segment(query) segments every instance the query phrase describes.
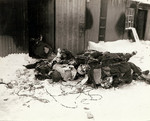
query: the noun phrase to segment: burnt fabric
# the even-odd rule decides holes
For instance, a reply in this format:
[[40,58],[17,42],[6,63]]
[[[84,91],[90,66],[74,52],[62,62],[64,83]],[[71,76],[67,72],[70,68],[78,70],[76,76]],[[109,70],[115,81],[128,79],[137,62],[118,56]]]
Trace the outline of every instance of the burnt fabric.
[[38,67],[42,67],[43,66],[47,67],[47,66],[51,68],[52,68],[52,64],[47,60],[40,60],[32,64],[24,65],[27,69],[36,69]]
[[63,80],[63,79],[60,73],[56,70],[52,71],[52,73],[50,75],[50,76],[54,82],[58,82],[62,80]]
[[94,50],[88,50],[84,51],[80,53],[76,54],[79,55],[89,56],[93,58],[98,58],[98,57],[103,55],[103,52],[101,52]]
[[32,38],[29,43],[29,54],[31,57],[40,58],[47,58],[52,52],[52,48],[49,46],[51,45],[49,45],[45,42],[41,41],[38,39]]
[[45,74],[45,73],[48,74],[52,69],[51,70],[51,65],[48,65],[50,64],[46,61],[41,61],[43,62],[38,63],[35,68],[36,71],[38,71],[38,73]]
[[103,80],[108,77],[113,77],[113,79],[112,86],[116,87],[121,84],[127,84],[132,82],[134,74],[135,75],[140,76],[141,74],[141,69],[134,64],[130,62],[117,62],[119,63],[114,63],[109,65],[106,67],[102,67],[102,80]]
[[[108,80],[105,78],[111,77],[113,78],[112,85],[112,86],[116,87],[121,84],[130,83],[132,82],[133,76],[134,73],[134,75],[140,75],[141,73],[141,69],[134,64],[130,62],[127,61],[132,57],[132,56],[136,54],[135,52],[131,53],[132,54],[128,53],[115,53],[105,52],[102,57],[101,63],[102,73],[102,80]],[[132,75],[132,70],[133,72],[133,74]]]
[[[134,77],[141,75],[141,69],[134,64],[128,61],[132,56],[136,54],[137,53],[115,53],[105,52],[105,53],[94,50],[88,50],[74,56],[71,52],[66,49],[58,49],[57,55],[51,61],[42,60],[33,64],[28,65],[25,67],[30,68],[35,68],[36,72],[36,77],[39,79],[47,79],[52,78],[54,82],[55,81],[63,80],[67,81],[76,79],[83,76],[88,75],[88,79],[87,83],[92,84],[94,84],[94,88],[95,87],[99,84],[105,88],[112,87],[116,87],[121,84],[130,83]],[[44,46],[43,44],[40,48],[41,48],[45,47]],[[42,53],[37,52],[41,55]]]
[[34,52],[37,57],[42,58],[46,58],[52,53],[52,49],[49,45],[44,42],[40,41],[36,46]]
[[95,50],[87,50],[85,51],[84,52],[79,54],[76,56],[76,60],[78,65],[83,64],[88,64],[89,66],[94,68],[98,66],[98,64],[99,66],[103,56],[103,53]]
[[32,64],[25,65],[26,68],[29,69],[35,69],[36,74],[35,75],[36,78],[40,80],[49,79],[51,78],[49,74],[50,71],[52,71],[52,65],[49,61],[45,60],[41,60],[37,62]]
[[104,53],[101,62],[102,60],[102,66],[105,66],[120,62],[126,62],[134,55],[136,54],[134,52],[130,54],[131,53],[113,53],[107,52],[105,53]]
[[49,65],[49,62],[45,61],[41,61],[39,64],[38,62],[35,68],[36,74],[37,75],[35,75],[37,79],[41,80],[46,79],[50,79],[51,78],[49,74],[50,71],[52,71],[51,65]]
[[66,49],[62,49],[60,52],[61,57],[60,55],[61,60],[69,60],[74,58],[73,54],[68,50]]
[[132,82],[132,77],[130,64],[127,62],[122,62],[122,63],[114,65],[113,64],[110,68],[110,74],[111,74],[113,78],[113,82],[112,85],[117,86],[119,85],[117,84],[121,84],[130,83]]
[[75,68],[74,67],[74,66],[66,64],[56,64],[52,67],[54,68],[52,69],[57,71],[61,74],[61,78],[62,77],[64,81],[69,81],[74,80],[75,77],[77,72]]
[[76,66],[77,65],[76,62],[74,55],[69,51],[66,49],[62,49],[62,50],[59,48],[58,48],[56,57],[52,60],[59,64],[66,64]]

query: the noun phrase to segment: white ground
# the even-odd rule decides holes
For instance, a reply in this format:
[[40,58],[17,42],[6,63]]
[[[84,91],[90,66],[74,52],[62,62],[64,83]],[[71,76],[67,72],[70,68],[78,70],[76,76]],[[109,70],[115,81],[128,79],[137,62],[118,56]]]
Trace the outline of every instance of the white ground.
[[[143,82],[137,81],[138,82],[133,81],[130,85],[126,85],[122,87],[114,89],[103,89],[101,88],[95,89],[85,86],[82,93],[75,88],[76,81],[70,83],[70,82],[65,83],[61,84],[60,83],[50,84],[52,80],[47,80],[43,81],[35,80],[33,70],[27,70],[22,66],[37,61],[33,59],[26,54],[11,54],[4,58],[0,58],[0,81],[7,83],[11,82],[12,89],[8,88],[6,85],[0,84],[0,121],[7,121],[5,120],[14,121],[93,121],[150,121],[150,85]],[[129,60],[137,65],[143,70],[150,70],[150,41],[142,41],[139,43],[132,43],[128,40],[119,40],[114,42],[101,42],[97,44],[89,41],[89,49],[94,49],[105,52],[105,51],[116,52],[128,52],[137,51],[137,54]]]
[[136,1],[140,3],[150,4],[150,0],[133,0],[131,1]]

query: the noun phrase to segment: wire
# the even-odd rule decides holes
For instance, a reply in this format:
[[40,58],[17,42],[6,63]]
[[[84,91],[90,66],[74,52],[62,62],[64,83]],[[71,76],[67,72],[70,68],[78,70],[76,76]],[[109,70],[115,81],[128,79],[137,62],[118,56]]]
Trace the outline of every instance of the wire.
[[[80,91],[74,90],[70,92],[66,92],[62,89],[62,85],[61,87],[60,87],[62,91],[61,94],[56,95],[52,95],[46,88],[46,92],[54,99],[54,101],[58,103],[62,106],[66,108],[70,108],[74,109],[78,107],[77,103],[77,99],[82,95],[80,94],[83,94],[91,98],[89,99],[90,98],[85,98],[80,101],[80,103],[82,103],[87,104],[84,102],[89,101],[98,101],[102,99],[102,96],[99,94],[91,94],[89,93],[95,89],[89,88],[88,90],[88,86],[86,86],[84,85],[83,89]],[[55,97],[62,96],[66,96],[70,94],[74,94],[72,95],[77,94],[79,95],[75,98],[74,105],[76,106],[70,106],[64,105],[64,104],[59,102]],[[72,87],[72,85],[68,84],[70,85],[63,85],[63,86]],[[94,97],[100,97],[96,99]]]

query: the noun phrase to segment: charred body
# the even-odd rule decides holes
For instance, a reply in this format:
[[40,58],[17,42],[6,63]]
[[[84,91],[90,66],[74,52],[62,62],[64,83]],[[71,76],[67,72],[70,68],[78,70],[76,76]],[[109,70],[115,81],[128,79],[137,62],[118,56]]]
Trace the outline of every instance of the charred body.
[[94,50],[88,50],[76,55],[74,55],[69,51],[66,49],[62,49],[58,48],[57,52],[53,58],[51,58],[51,55],[48,56],[52,59],[39,60],[38,62],[28,65],[24,66],[29,69],[35,69],[36,74],[35,75],[37,79],[42,80],[47,79],[51,79],[55,82],[64,81],[71,81],[82,78],[87,77],[88,77],[86,84],[90,85],[95,88],[99,86],[107,89],[113,87],[117,87],[124,84],[128,84],[132,82],[132,80],[141,80],[147,82],[145,83],[150,83],[150,81],[149,70],[143,71],[137,66],[133,63],[129,62],[130,58],[136,54],[136,52],[128,53],[119,53],[101,52]]

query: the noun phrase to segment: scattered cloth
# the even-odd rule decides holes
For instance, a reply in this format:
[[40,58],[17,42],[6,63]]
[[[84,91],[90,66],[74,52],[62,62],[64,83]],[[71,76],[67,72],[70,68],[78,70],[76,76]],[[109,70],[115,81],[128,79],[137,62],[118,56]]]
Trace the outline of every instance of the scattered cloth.
[[119,53],[101,52],[94,50],[88,50],[74,56],[71,52],[66,49],[62,49],[58,48],[58,52],[54,58],[50,60],[46,59],[47,60],[41,60],[33,64],[28,65],[24,66],[29,69],[34,68],[35,68],[36,75],[35,75],[37,79],[42,80],[47,79],[51,79],[55,82],[64,81],[72,81],[79,78],[87,78],[84,76],[88,76],[88,78],[86,82],[88,84],[92,84],[95,88],[99,86],[103,88],[105,88],[118,87],[119,85],[128,84],[132,82],[132,80],[136,80],[139,79],[147,81],[145,82],[150,82],[148,76],[149,71],[145,71],[145,73],[141,72],[143,71],[133,63],[129,62],[130,58],[136,54],[136,52],[128,53]]

